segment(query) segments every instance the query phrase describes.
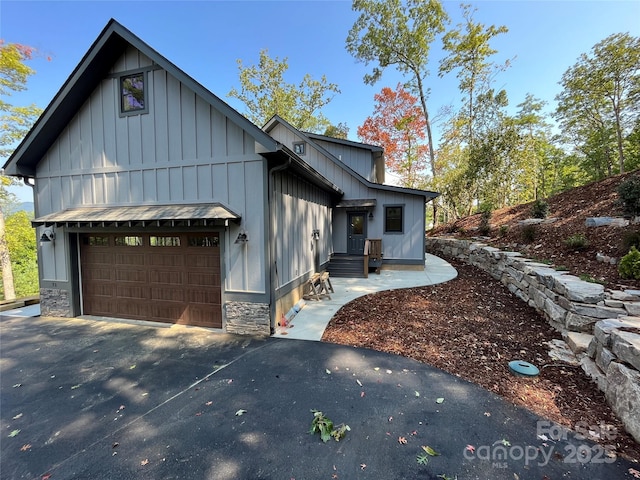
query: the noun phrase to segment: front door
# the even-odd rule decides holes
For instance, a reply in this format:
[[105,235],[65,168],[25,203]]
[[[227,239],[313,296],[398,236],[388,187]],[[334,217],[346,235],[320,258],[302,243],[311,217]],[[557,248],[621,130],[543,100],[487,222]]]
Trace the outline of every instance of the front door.
[[367,233],[366,228],[366,212],[348,212],[348,226],[347,253],[351,255],[363,255],[364,251],[364,246]]

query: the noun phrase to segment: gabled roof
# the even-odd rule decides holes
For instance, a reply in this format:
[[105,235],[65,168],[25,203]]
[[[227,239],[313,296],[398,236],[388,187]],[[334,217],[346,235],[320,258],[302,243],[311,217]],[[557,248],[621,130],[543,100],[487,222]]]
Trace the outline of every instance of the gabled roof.
[[363,184],[372,189],[423,196],[428,200],[434,199],[440,195],[439,193],[430,191],[380,184],[369,181],[320,145],[313,141],[312,137],[322,137],[322,140],[329,141],[335,140],[339,143],[347,144],[352,143],[359,146],[366,145],[355,142],[344,141],[314,134],[312,136],[296,129],[285,120],[275,114],[264,126],[263,130],[268,133],[275,128],[278,124],[282,125],[296,135],[299,136],[332,161],[348,172],[355,178]]
[[368,144],[360,142],[351,141],[351,140],[337,138],[319,134],[308,132],[303,132],[306,136],[310,138],[344,145],[346,146],[360,148],[369,150],[373,152],[383,152],[384,150],[382,147],[375,145]]
[[255,125],[168,60],[115,20],[111,19],[29,132],[4,165],[5,174],[33,178],[37,164],[103,78],[107,75],[113,64],[124,52],[129,45],[137,49],[151,59],[154,63],[168,72],[191,89],[232,121],[251,135],[268,151],[276,150],[277,142]]

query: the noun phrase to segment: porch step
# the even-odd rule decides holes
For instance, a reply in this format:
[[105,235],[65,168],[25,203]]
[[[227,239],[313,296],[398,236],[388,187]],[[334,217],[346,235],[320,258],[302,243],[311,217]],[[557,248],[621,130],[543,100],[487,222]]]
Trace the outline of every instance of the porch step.
[[363,268],[364,256],[341,255],[332,255],[327,269],[331,277],[340,278],[363,278],[365,277]]

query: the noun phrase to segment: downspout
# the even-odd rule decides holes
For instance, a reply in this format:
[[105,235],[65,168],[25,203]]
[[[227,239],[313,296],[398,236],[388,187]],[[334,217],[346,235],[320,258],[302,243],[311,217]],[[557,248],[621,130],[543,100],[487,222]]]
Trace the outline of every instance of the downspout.
[[[273,300],[272,318],[274,317],[277,309],[276,289],[280,287],[279,280],[277,257],[277,247],[275,239],[275,225],[277,225],[277,199],[274,186],[275,182],[275,174],[289,168],[292,162],[290,156],[286,163],[272,168],[268,171],[269,181],[269,198],[273,200],[269,202],[269,208],[270,214],[273,210],[273,217],[269,219],[269,238],[270,252],[273,268],[270,269],[270,283],[273,296]],[[272,334],[275,332],[275,325],[279,320],[272,320],[271,330]]]

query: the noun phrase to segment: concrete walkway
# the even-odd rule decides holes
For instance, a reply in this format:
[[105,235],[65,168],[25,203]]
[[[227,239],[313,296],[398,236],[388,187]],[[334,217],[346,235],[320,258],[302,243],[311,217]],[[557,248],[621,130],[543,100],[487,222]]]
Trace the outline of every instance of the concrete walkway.
[[454,279],[457,275],[457,271],[446,261],[433,255],[426,254],[425,269],[420,271],[381,270],[381,274],[370,274],[368,278],[331,278],[335,293],[331,294],[331,299],[324,299],[320,301],[309,300],[304,307],[293,319],[291,323],[294,327],[277,328],[274,337],[307,340],[320,341],[327,325],[336,312],[345,304],[357,298],[371,293],[388,290],[425,286],[442,283]]

